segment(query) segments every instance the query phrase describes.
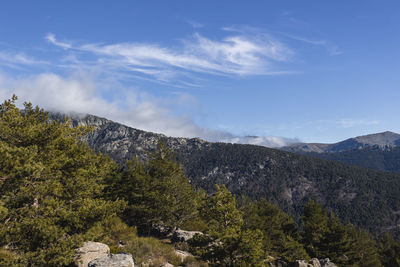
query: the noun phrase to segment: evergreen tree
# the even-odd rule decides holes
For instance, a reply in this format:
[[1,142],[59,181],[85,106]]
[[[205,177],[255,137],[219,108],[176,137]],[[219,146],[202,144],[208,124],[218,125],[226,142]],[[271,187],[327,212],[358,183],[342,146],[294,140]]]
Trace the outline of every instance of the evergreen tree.
[[378,267],[382,266],[381,261],[380,263],[378,251],[375,240],[374,241],[372,237],[367,231],[362,229],[358,230],[352,225],[348,225],[347,229],[349,236],[351,249],[348,253],[348,266],[373,267]]
[[125,215],[126,220],[131,224],[137,225],[139,229],[142,233],[148,233],[155,224],[163,224],[164,226],[177,227],[188,221],[196,216],[197,210],[196,202],[197,198],[197,194],[192,188],[182,168],[174,159],[174,154],[166,147],[165,143],[160,141],[158,146],[158,150],[150,155],[150,159],[144,163],[140,162],[136,159],[127,162],[125,170],[119,180],[114,180],[114,184],[111,187],[111,195],[121,197],[129,202]]
[[297,259],[305,259],[309,258],[301,243],[298,242],[299,235],[297,227],[292,217],[282,211],[276,206],[271,204],[264,199],[257,201],[252,201],[247,197],[242,197],[241,202],[241,209],[244,215],[245,228],[256,230],[258,229],[262,231],[263,235],[263,249],[268,255],[281,258],[288,261],[293,261]]
[[124,218],[129,224],[138,226],[138,230],[143,233],[149,233],[151,226],[161,221],[162,217],[158,212],[158,195],[154,183],[155,183],[148,174],[145,169],[145,164],[141,163],[136,159],[131,161],[127,161],[125,169],[119,180],[115,180],[112,186],[113,188],[110,194],[113,197],[120,197],[128,202],[128,206],[124,213]]
[[241,212],[237,209],[236,204],[235,196],[231,194],[225,185],[220,186],[216,185],[217,191],[212,197],[207,198],[205,205],[200,211],[201,215],[208,224],[207,228],[203,236],[196,236],[190,243],[197,248],[196,253],[206,260],[210,261],[212,265],[219,266],[257,266],[261,264],[264,258],[264,253],[262,249],[262,232],[258,230],[243,230],[243,218]]
[[72,262],[74,254],[74,248],[80,245],[88,229],[96,223],[116,214],[122,210],[124,202],[116,201],[107,201],[102,198],[105,178],[114,175],[110,172],[115,164],[109,158],[96,154],[77,140],[88,133],[90,129],[80,127],[72,128],[69,123],[49,122],[47,114],[37,107],[33,108],[30,103],[25,103],[25,108],[22,112],[15,106],[16,96],[12,99],[4,102],[0,107],[0,246],[6,246],[8,252],[17,252],[15,259],[22,265],[37,266],[63,266]]
[[302,218],[301,216],[301,221],[303,229],[303,236],[302,240],[304,245],[307,252],[311,257],[320,258],[324,257],[324,252],[322,251],[323,241],[324,236],[328,233],[328,217],[325,209],[323,209],[321,205],[310,199],[306,204],[304,208]]
[[339,265],[345,265],[348,261],[348,255],[351,247],[349,235],[347,231],[346,227],[335,214],[331,211],[328,221],[328,230],[323,237],[321,243],[321,252],[323,257],[328,257],[335,263]]
[[389,233],[385,233],[380,239],[378,243],[379,257],[381,261],[383,266],[388,267],[400,267],[400,243],[396,242],[393,236]]
[[158,191],[158,196],[159,200],[158,211],[162,216],[163,222],[172,226],[179,226],[186,221],[193,218],[197,210],[196,203],[197,196],[189,182],[181,165],[175,161],[176,155],[169,150],[164,141],[159,141],[158,149],[155,153],[151,154],[151,157],[147,164],[148,174],[158,183],[154,184]]

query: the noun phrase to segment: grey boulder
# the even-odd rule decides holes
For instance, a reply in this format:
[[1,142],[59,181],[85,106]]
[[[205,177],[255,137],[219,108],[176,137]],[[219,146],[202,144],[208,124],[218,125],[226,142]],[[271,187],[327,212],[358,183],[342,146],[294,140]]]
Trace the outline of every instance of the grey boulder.
[[171,241],[174,242],[186,242],[194,237],[196,234],[203,235],[203,233],[198,231],[187,231],[179,229],[176,229],[173,234],[172,237]]
[[83,244],[82,247],[78,248],[76,251],[77,256],[76,257],[75,262],[78,267],[87,267],[89,262],[97,258],[107,257],[109,255],[110,251],[109,247],[103,243],[88,241]]
[[321,260],[320,259],[321,267],[338,267],[332,262],[331,262],[329,258],[326,258]]
[[296,267],[337,267],[334,263],[330,262],[329,258],[327,258],[322,260],[316,259],[318,258],[314,258],[307,262],[306,260],[297,260],[294,265]]
[[131,255],[126,253],[120,253],[118,254],[112,254],[109,256],[95,259],[89,262],[88,267],[135,267],[135,264],[133,259]]

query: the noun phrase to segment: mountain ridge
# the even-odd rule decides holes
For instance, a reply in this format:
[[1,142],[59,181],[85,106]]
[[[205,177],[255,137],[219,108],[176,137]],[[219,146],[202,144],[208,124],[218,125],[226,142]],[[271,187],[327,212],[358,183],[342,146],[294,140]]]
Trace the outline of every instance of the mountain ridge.
[[[107,154],[119,163],[124,164],[127,159],[138,158],[143,161],[148,157],[148,153],[155,150],[160,139],[165,141],[168,147],[175,152],[177,161],[181,163],[192,185],[203,188],[208,192],[213,192],[215,184],[225,184],[229,190],[238,195],[248,195],[254,199],[264,198],[273,203],[278,204],[280,208],[298,218],[304,204],[310,197],[322,203],[327,209],[336,212],[342,220],[368,229],[376,234],[389,230],[400,231],[400,175],[370,170],[358,167],[354,167],[341,163],[319,159],[261,146],[223,143],[212,143],[196,138],[191,139],[168,137],[164,135],[143,131],[91,115],[81,117],[71,117],[72,125],[93,125],[95,130],[84,139],[94,150]],[[61,119],[62,115],[53,115],[52,119]]]
[[383,132],[359,136],[351,138],[335,143],[330,144],[322,143],[299,143],[286,146],[279,148],[285,151],[293,152],[298,153],[311,153],[332,153],[345,151],[357,149],[362,149],[370,147],[378,147],[382,149],[382,150],[389,149],[400,146],[400,134],[395,133],[390,131]]

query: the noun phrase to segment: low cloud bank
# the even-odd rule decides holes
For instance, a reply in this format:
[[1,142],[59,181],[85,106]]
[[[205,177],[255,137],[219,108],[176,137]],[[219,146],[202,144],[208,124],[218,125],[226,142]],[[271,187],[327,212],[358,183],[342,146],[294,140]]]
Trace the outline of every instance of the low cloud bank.
[[10,80],[3,76],[0,76],[0,98],[3,100],[10,98],[15,93],[20,99],[19,103],[28,101],[49,111],[86,113],[103,117],[126,125],[132,127],[153,132],[162,133],[168,136],[181,137],[199,137],[209,141],[259,145],[270,147],[280,147],[297,141],[298,140],[278,137],[262,137],[236,136],[228,132],[214,130],[196,125],[190,118],[174,115],[165,103],[165,99],[157,99],[137,90],[119,90],[118,97],[108,98],[101,96],[110,93],[106,90],[99,90],[94,81],[89,78],[75,77],[65,78],[53,73],[45,73],[20,80]]
[[295,138],[290,138],[271,136],[264,137],[262,136],[236,136],[226,140],[222,140],[220,141],[225,142],[243,144],[249,144],[263,146],[275,148],[281,147],[300,142],[300,140]]

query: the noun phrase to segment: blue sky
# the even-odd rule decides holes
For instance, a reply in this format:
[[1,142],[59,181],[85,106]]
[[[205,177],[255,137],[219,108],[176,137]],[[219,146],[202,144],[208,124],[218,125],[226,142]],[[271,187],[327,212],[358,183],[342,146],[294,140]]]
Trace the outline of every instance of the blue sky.
[[[48,110],[72,111],[99,115],[141,129],[164,133],[172,136],[199,137],[214,141],[241,142],[277,146],[298,140],[308,142],[334,142],[355,136],[389,130],[399,133],[400,63],[400,1],[168,1],[15,1],[0,3],[0,99],[8,99],[13,93]],[[260,136],[257,140],[247,135]]]

